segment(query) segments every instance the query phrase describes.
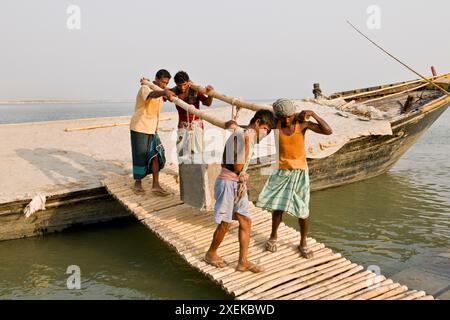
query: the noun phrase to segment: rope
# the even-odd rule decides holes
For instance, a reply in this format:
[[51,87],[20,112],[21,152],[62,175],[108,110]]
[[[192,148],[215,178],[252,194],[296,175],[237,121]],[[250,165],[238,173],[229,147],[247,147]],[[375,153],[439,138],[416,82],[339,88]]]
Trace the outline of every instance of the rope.
[[239,115],[239,113],[241,109],[240,107],[236,107],[236,112],[235,119],[232,120],[237,120],[237,119]]
[[239,113],[239,111],[242,109],[239,107],[235,105],[236,101],[242,101],[238,98],[234,98],[234,96],[231,101],[232,110],[231,111],[231,116],[232,120],[237,120]]
[[247,192],[247,182],[249,178],[249,174],[247,172],[243,171],[241,171],[239,175],[239,179],[238,186],[237,195],[235,199],[235,203],[238,203]]

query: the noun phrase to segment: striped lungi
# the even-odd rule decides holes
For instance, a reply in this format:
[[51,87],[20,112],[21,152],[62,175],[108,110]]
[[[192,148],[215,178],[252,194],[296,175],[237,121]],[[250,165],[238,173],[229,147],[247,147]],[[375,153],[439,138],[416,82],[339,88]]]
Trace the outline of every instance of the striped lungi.
[[158,156],[159,170],[163,169],[166,161],[164,148],[157,133],[153,134],[149,134],[137,132],[130,130],[131,138],[132,157],[133,167],[133,176],[135,180],[139,180],[143,179],[147,175],[152,173],[152,166],[151,162],[154,157]]
[[258,207],[270,210],[277,210],[286,212],[291,215],[298,218],[304,219],[309,216],[309,208],[310,190],[308,169],[294,169],[290,170],[284,169],[274,170],[266,182],[264,187],[258,198],[256,205]]

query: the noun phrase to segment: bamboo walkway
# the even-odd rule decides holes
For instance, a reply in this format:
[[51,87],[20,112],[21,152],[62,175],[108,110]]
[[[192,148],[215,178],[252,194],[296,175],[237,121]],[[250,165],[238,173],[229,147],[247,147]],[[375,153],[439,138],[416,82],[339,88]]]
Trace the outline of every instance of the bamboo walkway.
[[263,245],[271,231],[271,214],[252,205],[250,209],[252,216],[252,229],[249,252],[249,260],[258,262],[266,268],[265,272],[257,274],[235,271],[239,248],[237,231],[238,223],[233,224],[219,249],[219,253],[230,265],[219,269],[204,263],[203,258],[212,238],[215,227],[211,213],[206,213],[185,204],[179,198],[178,184],[175,177],[177,171],[173,170],[173,174],[161,172],[160,177],[163,186],[174,195],[163,197],[152,196],[148,178],[143,183],[147,193],[143,195],[135,195],[131,188],[133,181],[131,177],[116,175],[105,180],[104,184],[110,194],[114,197],[138,219],[160,238],[176,250],[185,261],[220,285],[228,293],[239,299],[265,300],[280,299],[284,300],[321,299],[331,300],[336,299],[348,300],[352,299],[395,300],[434,300],[433,296],[428,295],[423,291],[410,290],[405,286],[370,271],[365,271],[363,267],[352,262],[313,239],[308,237],[308,244],[314,252],[314,256],[311,260],[300,257],[297,248],[300,233],[282,223],[279,228],[279,240],[277,253],[264,252]]

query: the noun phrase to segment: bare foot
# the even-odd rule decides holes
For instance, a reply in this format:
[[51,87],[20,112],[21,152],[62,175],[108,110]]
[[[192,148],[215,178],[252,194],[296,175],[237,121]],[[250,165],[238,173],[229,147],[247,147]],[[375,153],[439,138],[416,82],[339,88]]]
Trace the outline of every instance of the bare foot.
[[312,258],[314,255],[312,250],[307,246],[300,246],[299,244],[298,248],[302,257],[306,259]]
[[244,272],[245,271],[250,271],[254,273],[258,273],[266,271],[265,270],[265,268],[263,267],[248,261],[245,263],[239,263],[236,269],[238,271]]
[[206,253],[204,259],[204,261],[211,265],[216,267],[218,268],[222,268],[226,266],[227,264],[227,262],[222,258],[218,256],[217,255],[213,256],[208,253]]
[[133,189],[134,193],[140,195],[145,194],[145,190],[142,187],[142,185],[140,181],[136,181],[132,189]]
[[158,196],[162,196],[163,197],[169,195],[170,195],[170,193],[162,188],[163,187],[157,186],[159,187],[153,187],[152,189],[152,193]]

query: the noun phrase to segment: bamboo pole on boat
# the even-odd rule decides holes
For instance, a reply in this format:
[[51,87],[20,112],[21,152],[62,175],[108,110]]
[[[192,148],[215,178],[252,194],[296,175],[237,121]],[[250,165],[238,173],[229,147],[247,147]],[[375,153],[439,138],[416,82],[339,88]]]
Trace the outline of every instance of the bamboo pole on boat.
[[450,93],[446,91],[446,90],[439,86],[435,83],[419,73],[401,61],[386,50],[372,40],[357,28],[349,21],[347,19],[347,23],[355,30],[365,38],[389,56],[398,62],[409,70],[417,75],[444,93],[449,97]]
[[252,103],[246,102],[234,97],[230,97],[223,94],[215,90],[211,91],[207,91],[206,88],[201,86],[191,82],[190,87],[199,92],[207,95],[236,107],[248,109],[254,111],[264,110],[268,110],[272,111],[273,110],[271,106],[262,104]]
[[[386,91],[399,88],[421,83],[422,82],[423,82],[424,81],[422,79],[414,80],[391,86],[387,86],[382,88],[370,91],[366,91],[346,96],[342,96],[337,98],[331,99],[330,101],[342,99],[346,99],[345,100],[358,98],[366,95],[381,94],[385,91]],[[429,77],[428,79],[434,81],[436,81],[450,76],[450,73],[446,73],[438,76]],[[409,90],[411,89],[407,89],[405,90]],[[414,90],[417,89],[416,87]]]
[[450,101],[450,98],[447,96],[443,96],[431,102],[430,102],[421,108],[420,112],[425,113],[432,110],[442,106],[446,104],[445,103]]
[[[177,97],[172,97],[168,100],[174,103],[188,112],[214,125],[223,129],[226,129],[225,122],[222,121],[212,116],[197,109],[192,105],[188,104],[179,98]],[[151,82],[143,79],[142,84],[149,86],[152,90],[154,90],[161,91],[162,89],[158,86]]]
[[[387,99],[402,95],[403,94],[422,88],[428,85],[428,83],[425,83],[418,86],[413,87],[403,91],[391,94],[381,97],[375,98],[368,100],[364,101],[363,103],[368,105],[369,104],[380,100]],[[450,74],[446,74],[441,76],[435,77],[436,78],[432,81],[435,81],[442,78],[448,77]],[[426,112],[426,109],[424,108],[420,111],[422,112]],[[422,81],[420,80],[416,81],[418,82]]]
[[363,104],[369,104],[380,100],[392,98],[398,96],[400,96],[406,93],[417,90],[424,87],[428,85],[428,83],[413,87],[406,90],[388,95],[376,98],[371,99],[363,102]]

